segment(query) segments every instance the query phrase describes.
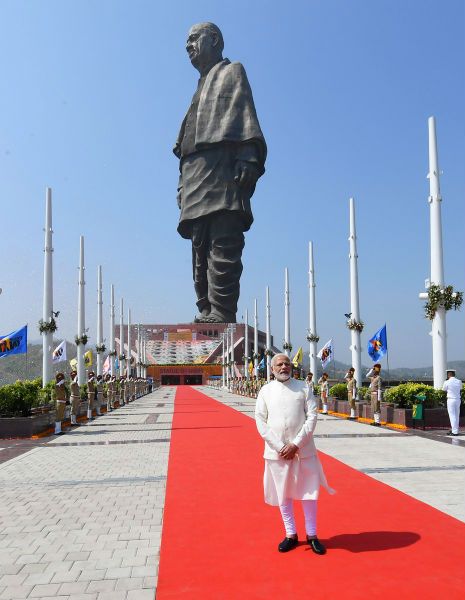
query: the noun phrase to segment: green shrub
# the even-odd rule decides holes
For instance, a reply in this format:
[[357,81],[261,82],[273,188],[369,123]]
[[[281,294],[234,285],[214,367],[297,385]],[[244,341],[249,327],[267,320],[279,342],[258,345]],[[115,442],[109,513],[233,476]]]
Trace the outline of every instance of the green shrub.
[[330,396],[335,398],[339,400],[345,400],[345,402],[348,398],[347,385],[343,383],[337,383],[330,388],[329,393]]
[[37,403],[38,394],[40,389],[41,381],[38,379],[34,380],[18,381],[13,384],[6,385],[0,388],[0,415],[8,417],[19,416],[29,416],[31,408]]
[[444,405],[446,400],[446,393],[441,390],[437,390],[431,386],[420,383],[409,382],[387,389],[384,394],[384,401],[396,404],[399,408],[411,408],[413,404],[415,404],[419,401],[414,397],[420,393],[426,396],[424,404],[425,408],[432,408]]
[[363,386],[358,388],[358,396],[361,402],[362,401],[369,401],[370,399],[370,389],[367,387],[363,387]]
[[314,394],[315,396],[319,396],[320,394],[320,386],[317,384],[315,384],[314,387]]

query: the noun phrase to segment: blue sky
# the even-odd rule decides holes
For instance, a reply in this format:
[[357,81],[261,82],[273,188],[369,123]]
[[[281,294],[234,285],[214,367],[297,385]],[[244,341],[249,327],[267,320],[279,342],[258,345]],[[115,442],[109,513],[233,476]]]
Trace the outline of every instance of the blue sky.
[[[387,321],[391,367],[431,365],[431,342],[418,295],[429,272],[429,239],[427,118],[436,115],[442,178],[445,280],[461,291],[465,288],[464,224],[465,220],[465,92],[464,3],[460,0],[350,0],[275,2],[191,2],[3,0],[0,42],[3,88],[0,98],[0,201],[3,237],[3,258],[0,270],[0,331],[7,332],[29,322],[33,339],[42,308],[43,229],[45,186],[53,188],[55,309],[60,310],[58,338],[74,339],[77,320],[77,274],[79,235],[86,236],[87,317],[91,341],[95,342],[97,265],[103,265],[106,310],[110,283],[115,283],[117,302],[122,295],[135,320],[146,322],[187,322],[195,315],[195,301],[191,278],[190,245],[176,233],[178,209],[175,201],[178,164],[171,150],[181,121],[196,86],[197,76],[185,53],[186,32],[193,23],[211,19],[223,30],[226,56],[245,64],[269,151],[266,168],[253,199],[255,223],[246,237],[239,315],[258,298],[263,328],[265,285],[271,288],[272,328],[276,344],[282,343],[284,266],[290,269],[293,346],[304,345],[308,325],[307,252],[309,239],[314,241],[317,288],[317,327],[322,343],[333,336],[336,358],[349,362],[350,337],[343,314],[349,310],[348,198],[356,197],[361,315],[365,325],[363,342]],[[450,360],[465,359],[465,310],[448,315],[448,356]]]

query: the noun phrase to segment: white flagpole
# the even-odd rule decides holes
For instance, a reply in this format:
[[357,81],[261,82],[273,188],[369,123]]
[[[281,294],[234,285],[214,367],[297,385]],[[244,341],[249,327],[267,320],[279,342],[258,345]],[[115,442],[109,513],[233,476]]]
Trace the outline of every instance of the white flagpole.
[[249,330],[248,317],[248,309],[245,309],[245,315],[244,348],[245,348],[244,355],[244,374],[247,381],[249,378],[249,333],[248,328]]
[[[84,237],[80,235],[80,259],[79,270],[78,293],[78,331],[77,336],[81,339],[86,335],[85,320],[85,283],[84,274],[85,270],[84,263]],[[86,383],[85,353],[85,345],[81,341],[77,346],[77,368],[79,385],[82,385]]]
[[254,375],[258,378],[258,313],[257,298],[254,301]]
[[[120,356],[124,356],[124,305],[123,298],[121,298],[120,303]],[[125,373],[125,360],[121,358],[119,362],[120,372],[120,376],[123,376]]]
[[317,347],[318,339],[316,321],[316,295],[315,290],[316,286],[315,279],[314,261],[313,254],[313,244],[310,240],[309,245],[309,337],[309,351],[310,371],[313,373],[314,381],[317,381],[317,372],[318,368],[317,363]]
[[127,373],[128,379],[131,375],[131,312],[129,308],[128,309],[128,316],[127,337],[128,352],[127,363]]
[[269,354],[271,350],[271,333],[270,329],[271,325],[271,318],[270,301],[269,286],[266,286],[266,373],[267,381],[270,382],[271,372],[271,355]]
[[285,271],[285,317],[284,330],[285,346],[284,351],[287,356],[290,357],[291,350],[290,333],[290,309],[289,286],[289,280],[288,269],[286,266]]
[[[97,302],[97,347],[102,346],[103,342],[103,338],[102,301],[102,268],[100,265],[98,268],[98,279]],[[96,361],[97,375],[102,375],[103,356],[102,352],[96,351],[97,357]]]
[[[358,263],[355,211],[355,206],[354,199],[350,198],[349,202],[350,208],[350,231],[349,240],[350,250],[349,254],[350,268],[350,302],[351,320],[357,323],[361,323],[359,301],[358,274]],[[357,390],[362,384],[361,346],[361,331],[355,329],[351,329],[351,344],[350,348],[352,357],[352,366],[355,370],[355,377],[357,384]]]
[[[444,276],[443,253],[441,207],[442,201],[440,190],[440,173],[438,163],[436,128],[435,117],[431,116],[428,120],[429,142],[429,173],[428,173],[430,192],[428,200],[430,207],[430,251],[431,271],[427,289],[432,285],[436,285],[444,289]],[[440,303],[433,318],[431,334],[432,338],[433,364],[433,373],[434,385],[435,389],[441,389],[446,376],[447,354],[446,311],[444,305]],[[423,299],[428,299],[428,292],[418,295]]]
[[[43,312],[42,317],[44,324],[50,323],[53,317],[53,248],[52,237],[53,233],[52,226],[52,189],[47,186],[46,191],[45,224],[44,264]],[[52,371],[53,332],[49,330],[42,332],[42,348],[43,352],[42,371],[42,382],[43,388],[53,378]]]
[[115,376],[115,358],[114,354],[115,350],[115,314],[114,291],[114,286],[112,283],[111,287],[110,300],[110,372],[111,376]]

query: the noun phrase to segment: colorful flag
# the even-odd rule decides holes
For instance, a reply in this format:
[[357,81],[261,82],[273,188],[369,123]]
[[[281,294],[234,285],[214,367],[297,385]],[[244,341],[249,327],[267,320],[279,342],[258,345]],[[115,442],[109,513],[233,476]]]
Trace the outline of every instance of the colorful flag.
[[93,363],[93,357],[92,350],[88,350],[84,355],[85,365],[86,368],[92,367]]
[[260,361],[258,365],[258,369],[260,370],[264,370],[265,368],[265,356],[263,356]]
[[323,347],[318,353],[316,357],[320,358],[322,365],[324,369],[328,363],[333,359],[333,348],[332,337]]
[[77,358],[74,358],[70,360],[69,363],[72,370],[76,370],[77,368]]
[[27,353],[27,325],[22,328],[18,330],[14,331],[10,333],[5,336],[0,337],[0,358],[11,355],[16,354]]
[[104,362],[103,367],[103,374],[106,374],[110,372],[110,356],[107,356],[107,357]]
[[248,366],[248,370],[250,375],[254,374],[253,373],[254,367],[254,362],[250,360]]
[[303,350],[300,346],[292,360],[292,362],[293,366],[297,368],[298,367],[302,364],[303,358]]
[[67,359],[66,341],[64,339],[56,348],[53,352],[52,357],[52,361],[53,363],[57,363],[62,361],[66,361]]
[[367,349],[371,359],[375,362],[379,361],[388,351],[387,340],[386,324],[380,328],[368,342]]

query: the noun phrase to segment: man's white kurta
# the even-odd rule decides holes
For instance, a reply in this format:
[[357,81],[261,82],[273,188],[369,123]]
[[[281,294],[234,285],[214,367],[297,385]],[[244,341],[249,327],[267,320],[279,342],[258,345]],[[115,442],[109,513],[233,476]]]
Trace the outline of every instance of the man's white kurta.
[[[272,505],[281,505],[288,499],[297,499],[304,500],[317,499],[320,485],[324,486],[332,493],[328,485],[318,458],[313,438],[313,433],[317,420],[317,403],[304,381],[289,379],[284,383],[274,380],[263,386],[259,392],[256,405],[255,416],[258,431],[265,441],[264,456],[265,460],[264,487],[265,502]],[[295,444],[299,449],[293,460],[283,460],[278,453],[284,445],[289,443]]]

